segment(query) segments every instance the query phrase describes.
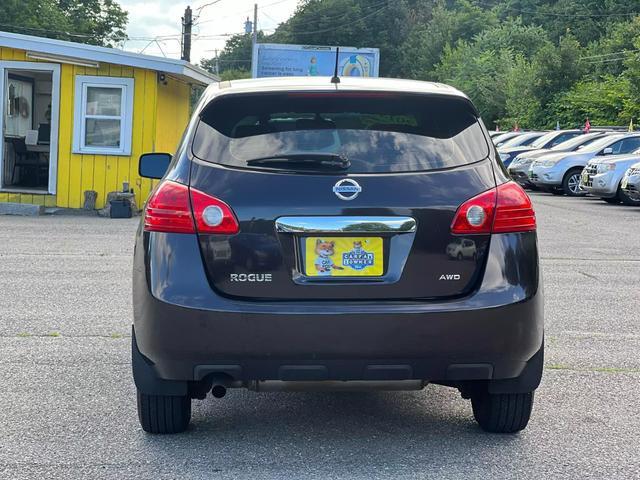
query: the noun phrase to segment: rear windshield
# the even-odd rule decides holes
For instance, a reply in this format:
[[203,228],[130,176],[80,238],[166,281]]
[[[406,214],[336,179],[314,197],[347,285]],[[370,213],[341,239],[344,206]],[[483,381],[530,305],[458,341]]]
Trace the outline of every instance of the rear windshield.
[[[227,95],[214,100],[203,110],[193,143],[193,155],[203,160],[240,168],[281,169],[293,171],[317,171],[337,168],[352,173],[409,172],[453,167],[480,161],[488,156],[489,148],[481,127],[472,107],[466,100],[459,98],[378,93],[337,92],[333,93],[286,93],[251,95]],[[341,161],[324,161],[333,158]]]

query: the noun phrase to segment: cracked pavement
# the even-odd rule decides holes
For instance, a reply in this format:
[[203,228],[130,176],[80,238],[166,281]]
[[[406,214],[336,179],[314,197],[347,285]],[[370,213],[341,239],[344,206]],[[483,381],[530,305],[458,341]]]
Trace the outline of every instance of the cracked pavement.
[[640,209],[610,205],[593,198],[570,198],[532,193],[538,217],[546,309],[546,369],[529,427],[519,435],[491,435],[481,432],[472,420],[471,406],[452,389],[429,385],[423,392],[339,393],[258,393],[231,390],[223,400],[194,401],[193,425],[186,434],[165,437],[144,435],[138,424],[129,361],[131,311],[130,298],[132,242],[137,220],[111,220],[95,217],[0,217],[0,404],[5,420],[0,423],[0,479],[51,478],[247,478],[371,479],[376,478],[640,478],[640,340],[638,291],[640,283]]

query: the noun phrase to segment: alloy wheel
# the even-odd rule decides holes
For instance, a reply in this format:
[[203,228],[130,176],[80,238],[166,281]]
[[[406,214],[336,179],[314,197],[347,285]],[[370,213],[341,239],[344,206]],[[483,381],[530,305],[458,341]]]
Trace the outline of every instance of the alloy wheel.
[[577,195],[578,194],[582,193],[582,189],[580,186],[580,174],[578,173],[574,173],[576,174],[571,175],[567,183],[569,188],[572,193]]

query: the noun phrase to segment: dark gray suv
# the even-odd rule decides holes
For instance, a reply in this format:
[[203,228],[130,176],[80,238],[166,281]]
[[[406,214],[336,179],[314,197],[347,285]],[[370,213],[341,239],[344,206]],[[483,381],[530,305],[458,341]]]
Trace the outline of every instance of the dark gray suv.
[[529,197],[507,174],[472,103],[465,95],[446,85],[402,80],[346,78],[335,84],[327,78],[282,78],[225,82],[208,88],[198,105],[176,155],[148,154],[140,159],[140,174],[152,178],[162,178],[149,198],[137,236],[133,272],[133,375],[137,389],[139,419],[145,432],[171,433],[185,430],[190,422],[191,398],[222,397],[228,388],[245,388],[256,391],[307,390],[419,390],[431,383],[457,388],[472,404],[475,418],[483,429],[493,432],[516,432],[526,427],[543,368],[543,301],[538,259],[535,216]]

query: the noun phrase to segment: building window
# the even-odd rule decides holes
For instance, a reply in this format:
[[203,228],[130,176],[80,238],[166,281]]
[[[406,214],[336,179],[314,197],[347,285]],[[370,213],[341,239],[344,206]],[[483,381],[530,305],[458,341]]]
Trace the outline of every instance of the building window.
[[122,78],[91,76],[76,76],[75,93],[75,109],[73,153],[90,154],[131,155],[134,80],[130,78]]

